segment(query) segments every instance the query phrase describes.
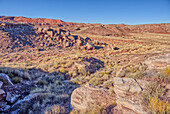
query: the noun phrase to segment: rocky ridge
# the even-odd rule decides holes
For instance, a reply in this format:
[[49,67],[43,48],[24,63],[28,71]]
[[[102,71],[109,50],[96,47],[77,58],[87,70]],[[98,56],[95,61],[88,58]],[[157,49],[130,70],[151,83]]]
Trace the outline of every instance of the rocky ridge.
[[90,50],[95,49],[95,47],[91,39],[89,38],[84,38],[77,35],[71,35],[71,33],[70,31],[61,29],[61,28],[37,26],[29,25],[30,24],[17,23],[1,22],[0,24],[1,44],[0,42],[1,51],[9,51],[24,50],[29,48],[33,48],[42,51],[51,48],[59,48],[76,47],[78,48]]

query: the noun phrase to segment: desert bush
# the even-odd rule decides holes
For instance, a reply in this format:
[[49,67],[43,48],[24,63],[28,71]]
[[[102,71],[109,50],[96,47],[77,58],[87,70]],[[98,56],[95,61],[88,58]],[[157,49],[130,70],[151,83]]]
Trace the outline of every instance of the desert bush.
[[86,76],[87,74],[87,72],[85,68],[80,68],[82,69],[78,69],[80,70],[78,71],[80,75]]
[[164,72],[166,76],[170,77],[170,67],[166,67],[168,68],[165,68]]
[[106,74],[111,74],[112,73],[112,69],[110,68],[106,70]]
[[[71,114],[106,114],[111,113],[108,109],[107,111],[107,107],[105,107],[102,105],[93,104],[89,104],[89,108],[84,110],[77,110],[73,109],[70,113]],[[116,104],[115,100],[109,105],[115,106]]]
[[112,95],[114,93],[115,94],[114,88],[112,86],[111,88],[110,86],[109,91]]
[[68,61],[65,66],[66,67],[71,67],[74,63],[75,62],[69,61]]
[[66,72],[64,68],[62,67],[60,67],[59,70],[61,73],[65,73]]
[[153,113],[160,114],[169,114],[170,112],[170,103],[169,102],[156,97],[152,97],[149,102],[149,107]]
[[117,76],[121,78],[126,76],[127,75],[124,69],[123,71]]
[[139,66],[139,70],[143,72],[147,70],[147,68],[148,68],[146,64],[143,64]]
[[105,71],[101,71],[101,72],[99,73],[103,75],[107,73]]
[[[74,90],[77,86],[73,84],[70,82],[62,82],[63,80],[62,76],[58,75],[62,73],[60,73],[58,72],[47,75],[43,75],[36,80],[38,81],[34,81],[32,82],[36,85],[31,89],[30,93],[34,94],[35,93],[46,94],[46,96],[38,96],[38,97],[33,99],[29,102],[26,102],[21,108],[20,114],[21,113],[35,113],[33,114],[40,113],[40,112],[43,113],[51,114],[58,113],[58,112],[63,114],[64,112],[63,108],[63,104],[65,104],[69,99],[69,95],[72,94],[68,92],[68,90],[70,91]],[[62,106],[57,106],[57,104],[59,104]],[[53,106],[51,107],[48,106]],[[46,109],[47,106],[48,108]]]
[[71,78],[71,81],[76,84],[80,84],[79,83],[78,77],[74,78]]
[[72,110],[71,110],[69,114],[80,114],[79,111],[78,111],[74,109]]
[[73,71],[72,76],[75,77],[79,74],[75,71]]
[[112,87],[114,85],[114,81],[112,80],[107,80],[109,81],[105,81],[103,84],[104,87]]
[[18,76],[14,77],[13,77],[11,81],[15,84],[18,83],[20,83],[23,79],[20,77],[16,77]]
[[42,85],[42,86],[48,83],[44,80],[38,80],[37,83],[38,85]]
[[143,98],[143,102],[145,105],[149,105],[148,104],[150,100],[150,99],[154,97],[155,98],[161,98],[162,100],[164,93],[165,95],[165,88],[164,88],[159,84],[155,82],[151,82],[151,83],[145,85],[145,88],[142,94]]
[[170,83],[170,77],[169,77],[163,73],[161,72],[159,72],[153,76],[155,80],[160,82],[163,83],[168,83],[166,84]]
[[65,107],[57,105],[53,105],[53,106],[46,109],[45,114],[60,114],[67,113],[65,111]]
[[24,70],[16,68],[11,68],[3,67],[5,68],[1,68],[1,72],[9,75],[11,79],[12,78],[15,76],[27,79],[31,80],[31,77],[27,70]]
[[104,74],[102,78],[104,80],[102,81],[107,81],[110,77],[110,75],[108,74]]
[[93,77],[93,78],[89,80],[91,81],[87,82],[93,85],[97,86],[101,85],[104,81],[100,78]]
[[127,77],[135,79],[139,79],[143,77],[143,75],[141,71],[136,71],[135,73],[131,73],[126,76]]
[[85,80],[83,76],[78,76],[80,77],[77,77],[71,81],[73,81],[73,83],[80,84],[84,84],[85,82]]
[[58,64],[54,64],[53,67],[55,68],[59,68],[61,66]]
[[[55,80],[54,81],[53,83],[49,83],[48,85],[40,86],[37,87],[32,90],[31,93],[47,93],[45,97],[41,97],[41,96],[34,99],[30,102],[23,104],[23,107],[22,107],[20,112],[23,113],[36,113],[43,112],[49,114],[61,114],[65,113],[65,111],[64,107],[55,105],[56,104],[64,104],[68,101],[69,97],[68,92],[67,94],[68,90],[67,90],[69,87],[69,90],[74,89],[75,89],[75,86],[71,84],[67,83],[64,84],[58,80],[59,81]],[[47,110],[44,110],[46,107],[50,107],[46,109]],[[53,106],[51,107],[48,106]]]
[[89,104],[89,108],[85,110],[81,110],[80,109],[79,114],[101,114],[105,112],[103,111],[105,111],[103,106],[101,104],[101,106],[94,104]]
[[138,71],[138,69],[134,67],[130,66],[132,67],[128,67],[125,69],[126,73],[134,73]]

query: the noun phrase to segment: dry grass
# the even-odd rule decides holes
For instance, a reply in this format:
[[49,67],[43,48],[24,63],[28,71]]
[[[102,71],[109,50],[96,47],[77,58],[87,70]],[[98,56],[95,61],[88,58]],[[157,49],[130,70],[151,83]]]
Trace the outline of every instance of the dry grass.
[[153,113],[160,114],[169,114],[170,112],[170,103],[168,101],[162,100],[161,99],[152,97],[150,100],[149,105],[149,107]]
[[170,67],[166,67],[168,68],[165,68],[164,72],[166,76],[170,77]]

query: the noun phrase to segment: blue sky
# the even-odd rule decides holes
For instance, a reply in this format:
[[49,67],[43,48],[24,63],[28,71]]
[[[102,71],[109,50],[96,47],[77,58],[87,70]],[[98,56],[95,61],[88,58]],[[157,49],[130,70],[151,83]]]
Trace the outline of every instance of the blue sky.
[[77,22],[92,23],[113,24],[117,24],[121,23],[128,24],[138,24],[159,23],[170,23],[170,0],[0,0],[0,15],[13,16],[21,16],[35,18],[47,18],[60,19],[66,22]]

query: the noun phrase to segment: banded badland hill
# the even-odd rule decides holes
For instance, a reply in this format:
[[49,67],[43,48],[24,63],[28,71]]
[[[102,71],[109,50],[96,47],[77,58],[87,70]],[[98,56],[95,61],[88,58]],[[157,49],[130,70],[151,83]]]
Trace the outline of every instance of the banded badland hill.
[[42,113],[49,114],[68,113],[72,114],[83,113],[99,113],[103,114],[107,113],[124,114],[132,114],[159,113],[166,114],[170,113],[170,29],[170,23],[158,24],[129,25],[121,24],[113,24],[105,25],[101,24],[79,23],[65,22],[61,20],[40,18],[31,18],[8,16],[0,16],[0,113],[35,113],[37,114]]

